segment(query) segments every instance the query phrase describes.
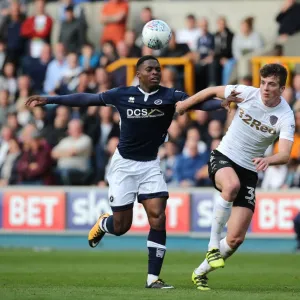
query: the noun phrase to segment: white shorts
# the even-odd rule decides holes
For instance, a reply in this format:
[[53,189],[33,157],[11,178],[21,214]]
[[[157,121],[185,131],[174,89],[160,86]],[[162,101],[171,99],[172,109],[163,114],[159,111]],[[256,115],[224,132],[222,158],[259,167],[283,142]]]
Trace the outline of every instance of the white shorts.
[[169,197],[167,186],[160,168],[160,160],[158,159],[151,161],[136,161],[123,158],[120,154],[118,150],[116,150],[111,160],[108,171],[107,178],[109,185],[109,202],[113,211],[119,211],[126,210],[133,207],[134,202],[137,197],[139,202],[144,200],[156,198]]

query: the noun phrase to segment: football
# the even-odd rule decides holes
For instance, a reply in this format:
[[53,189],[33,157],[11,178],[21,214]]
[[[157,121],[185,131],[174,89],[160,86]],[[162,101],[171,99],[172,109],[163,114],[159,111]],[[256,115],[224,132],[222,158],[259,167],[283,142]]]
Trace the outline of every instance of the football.
[[161,20],[152,20],[145,24],[143,28],[142,35],[143,44],[150,48],[156,50],[161,49],[167,46],[170,40],[172,33],[171,29],[170,28],[167,23]]

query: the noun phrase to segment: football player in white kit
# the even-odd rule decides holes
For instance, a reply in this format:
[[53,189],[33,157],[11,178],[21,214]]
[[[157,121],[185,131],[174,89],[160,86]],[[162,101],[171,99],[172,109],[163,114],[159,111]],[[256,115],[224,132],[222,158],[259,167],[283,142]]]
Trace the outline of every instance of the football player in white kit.
[[[258,171],[265,171],[269,165],[275,165],[286,164],[289,159],[294,137],[295,121],[293,112],[288,104],[281,95],[285,88],[287,76],[287,70],[279,64],[268,64],[260,69],[261,80],[260,88],[242,85],[232,86],[233,85],[210,87],[201,91],[183,102],[177,102],[176,109],[178,113],[182,114],[194,105],[214,96],[225,98],[234,90],[242,100],[237,106],[237,110],[230,126],[217,149],[211,152],[209,164],[209,174],[215,186],[221,193],[214,205],[210,240],[205,260],[193,271],[192,280],[199,290],[209,290],[207,274],[217,268],[224,267],[224,260],[231,256],[243,242],[252,218],[255,207],[255,191]],[[263,157],[266,150],[279,136],[279,152],[271,156]],[[221,240],[221,234],[227,222],[227,236]]]

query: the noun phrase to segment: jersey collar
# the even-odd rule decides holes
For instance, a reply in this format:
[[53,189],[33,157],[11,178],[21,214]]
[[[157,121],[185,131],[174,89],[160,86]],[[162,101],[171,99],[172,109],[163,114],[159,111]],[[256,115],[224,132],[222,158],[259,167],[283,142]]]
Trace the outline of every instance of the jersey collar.
[[149,96],[150,96],[158,92],[159,90],[158,88],[157,90],[150,93],[148,93],[144,91],[139,87],[141,86],[137,86],[137,87],[142,94],[144,94],[144,102],[146,102],[148,100]]

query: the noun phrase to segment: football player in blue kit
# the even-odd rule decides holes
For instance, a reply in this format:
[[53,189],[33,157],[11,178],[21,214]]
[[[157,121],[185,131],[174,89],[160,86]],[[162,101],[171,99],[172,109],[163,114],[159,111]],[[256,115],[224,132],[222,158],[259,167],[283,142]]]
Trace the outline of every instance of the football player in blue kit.
[[[157,155],[159,146],[164,143],[167,137],[167,132],[174,115],[176,102],[186,99],[189,95],[173,88],[160,87],[161,75],[161,67],[157,59],[152,56],[144,56],[138,60],[136,67],[136,75],[139,80],[139,86],[121,87],[115,88],[99,94],[89,94],[83,93],[50,97],[32,96],[25,102],[28,107],[42,106],[48,104],[55,104],[78,107],[83,106],[114,106],[120,114],[120,137],[118,146],[111,160],[107,177],[109,185],[109,203],[113,211],[112,215],[106,213],[101,215],[89,233],[88,242],[91,247],[96,247],[106,233],[118,236],[125,234],[130,228],[132,223],[133,209],[135,198],[143,205],[147,215],[150,227],[147,243],[148,251],[148,275],[145,288],[155,288],[164,289],[173,287],[159,278],[166,250],[166,218],[165,214],[166,202],[169,196],[167,186],[160,168],[159,159]],[[228,100],[210,99],[192,108],[210,111],[227,107]]]

